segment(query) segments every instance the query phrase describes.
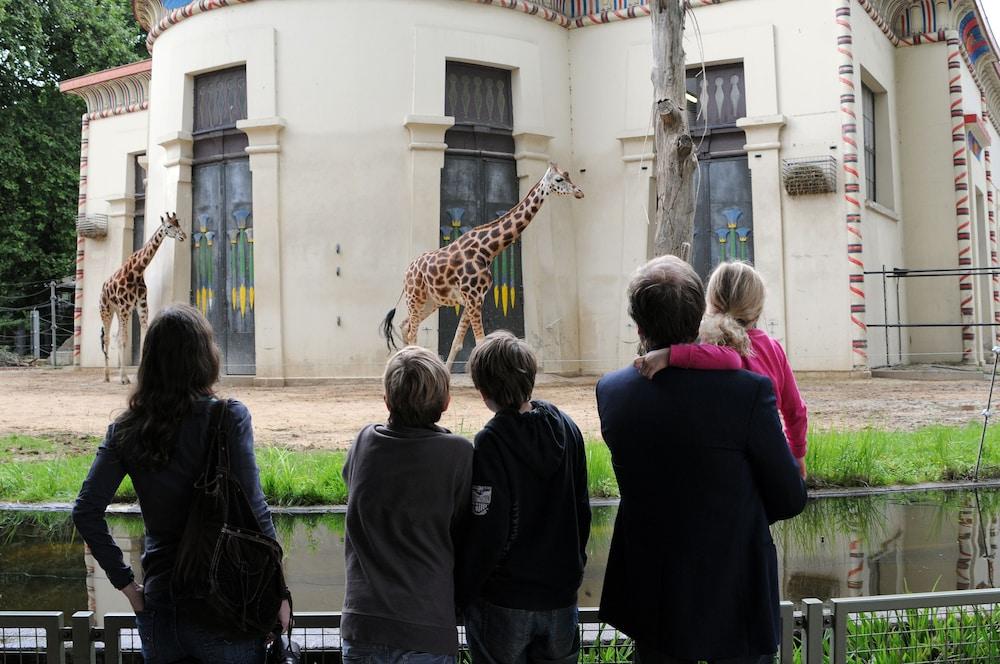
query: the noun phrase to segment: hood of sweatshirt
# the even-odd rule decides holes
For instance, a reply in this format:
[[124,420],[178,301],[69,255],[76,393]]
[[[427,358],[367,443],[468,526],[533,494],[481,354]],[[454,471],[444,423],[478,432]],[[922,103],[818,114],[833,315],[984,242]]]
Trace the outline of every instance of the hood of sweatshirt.
[[486,424],[485,429],[495,434],[495,438],[537,475],[543,478],[548,478],[563,467],[563,461],[566,454],[567,442],[573,434],[568,427],[566,421],[552,405],[544,401],[536,400],[531,402],[532,409],[524,413],[520,413],[512,409],[501,411]]

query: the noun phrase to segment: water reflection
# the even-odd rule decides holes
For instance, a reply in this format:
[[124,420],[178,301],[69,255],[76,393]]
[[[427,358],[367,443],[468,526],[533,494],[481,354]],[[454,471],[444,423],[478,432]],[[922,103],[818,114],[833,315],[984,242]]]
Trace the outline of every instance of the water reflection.
[[[927,492],[888,496],[813,500],[801,516],[772,528],[778,554],[783,597],[797,601],[806,596],[819,598],[994,587],[1000,515],[1000,490],[973,492]],[[113,588],[75,533],[66,513],[0,513],[0,610],[91,610],[99,614],[130,610],[125,598]],[[342,514],[275,516],[276,528],[285,551],[288,582],[296,598],[296,609],[303,611],[340,610],[344,591],[344,518]],[[579,598],[581,606],[598,605],[616,509],[612,506],[595,507],[588,562]],[[113,536],[130,564],[139,571],[144,529],[138,516],[111,515],[109,519]]]

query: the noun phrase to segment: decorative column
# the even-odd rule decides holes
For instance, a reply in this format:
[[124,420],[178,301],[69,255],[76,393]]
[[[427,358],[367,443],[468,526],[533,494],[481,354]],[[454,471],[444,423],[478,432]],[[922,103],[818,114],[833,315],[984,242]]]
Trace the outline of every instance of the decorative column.
[[[624,132],[616,135],[621,147],[621,159],[625,166],[624,179],[621,184],[624,201],[624,207],[620,240],[623,244],[619,272],[623,278],[617,291],[624,292],[624,285],[635,269],[653,257],[657,222],[655,217],[656,195],[656,157],[653,130],[649,128]],[[621,298],[619,313],[619,340],[637,339],[637,331],[634,323],[628,314],[628,298]],[[635,357],[636,349],[634,344],[618,343],[615,366],[625,366]],[[593,368],[585,365],[585,369]]]
[[[189,238],[191,235],[192,185],[193,138],[190,132],[178,131],[162,137],[155,142],[165,151],[163,162],[163,212],[177,212],[180,225]],[[165,288],[160,301],[165,304],[175,302],[188,302],[190,290],[191,254],[187,244],[171,243],[163,243],[157,255],[166,253],[172,266],[169,279],[165,281]]]
[[119,194],[105,199],[108,205],[108,235],[106,240],[108,248],[107,256],[108,260],[107,270],[109,274],[118,268],[133,252],[132,233],[134,221],[134,196],[130,194]]
[[[559,230],[558,226],[567,223],[567,216],[571,213],[568,200],[551,195],[539,210],[521,240],[522,275],[525,295],[523,305],[526,340],[538,351],[541,372],[575,373],[578,369],[578,342],[575,325],[565,325],[567,301],[576,302],[576,292],[566,293],[566,287],[575,288],[575,284],[568,284],[559,270],[567,267],[565,261],[572,252],[561,252],[557,238],[572,237],[571,233]],[[549,144],[553,137],[535,128],[526,129],[515,128],[513,135],[516,170],[519,182],[519,196],[523,197],[545,173],[550,163]]]
[[753,222],[754,264],[763,276],[768,289],[768,296],[761,324],[768,334],[778,339],[787,349],[784,277],[783,221],[781,204],[782,188],[780,154],[780,133],[787,120],[783,115],[740,118],[736,124],[746,132],[746,143],[744,147],[748,156],[748,165],[751,171]]
[[864,285],[863,241],[861,227],[860,179],[858,170],[857,123],[853,45],[853,30],[851,20],[851,0],[838,0],[835,18],[838,26],[837,49],[841,56],[838,71],[841,90],[840,101],[844,187],[844,198],[846,206],[847,254],[849,272],[850,318],[852,333],[851,347],[853,354],[852,366],[856,370],[864,371],[868,369],[866,311]]
[[[454,117],[433,115],[407,115],[404,119],[404,125],[410,134],[410,218],[409,239],[406,256],[407,261],[421,253],[438,247],[438,228],[440,224],[440,207],[441,171],[444,165],[444,154],[447,147],[444,141],[445,132],[454,124]],[[418,333],[417,344],[430,348],[438,348],[438,313],[436,311],[424,321]],[[398,325],[406,316],[405,303],[401,302],[396,319]]]
[[[994,322],[1000,324],[1000,276],[997,272],[1000,267],[1000,260],[998,260],[997,241],[997,230],[994,206],[994,191],[991,167],[991,151],[987,148],[984,155],[986,175],[987,206],[988,229],[990,253],[990,266],[992,270],[991,279]],[[997,327],[994,339],[994,345],[1000,345],[1000,327]]]
[[[83,300],[84,292],[83,288],[85,253],[86,242],[83,236],[78,234],[76,248],[74,311],[73,365],[78,368],[81,363]],[[81,127],[81,151],[79,173],[78,215],[86,215],[87,189],[88,153],[89,145],[89,115],[85,114],[82,118]]]
[[[969,201],[969,178],[966,154],[966,136],[961,77],[961,55],[957,33],[949,31],[947,35],[949,86],[951,117],[955,206],[958,252],[958,267],[972,266],[971,219]],[[973,353],[975,336],[973,331],[974,313],[973,280],[970,272],[959,276],[960,309],[962,325],[962,361],[967,364],[974,361]]]
[[254,275],[255,299],[255,343],[256,371],[255,384],[283,386],[285,379],[283,348],[280,189],[279,157],[280,153],[279,136],[286,124],[280,116],[237,121],[236,127],[248,135],[248,146],[244,149],[248,155],[252,181]]

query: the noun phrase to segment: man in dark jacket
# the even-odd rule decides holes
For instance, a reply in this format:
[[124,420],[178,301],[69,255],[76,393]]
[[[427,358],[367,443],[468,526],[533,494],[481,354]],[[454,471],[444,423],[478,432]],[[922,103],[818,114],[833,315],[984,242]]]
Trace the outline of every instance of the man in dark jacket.
[[496,414],[476,437],[473,464],[471,516],[459,559],[458,586],[463,592],[468,640],[474,664],[501,664],[531,662],[577,662],[579,647],[577,592],[582,579],[591,519],[583,438],[574,422],[551,403],[531,399],[538,364],[528,344],[505,331],[488,335],[474,350],[469,361],[470,372],[487,405]]
[[[800,514],[806,502],[806,491],[782,432],[770,379],[745,371],[700,371],[670,368],[647,380],[632,365],[602,377],[596,391],[603,436],[610,449],[621,496],[602,594],[600,618],[634,638],[637,663],[654,664],[707,660],[715,664],[768,662],[777,648],[779,635],[779,596],[776,555],[768,524]],[[654,259],[638,270],[628,289],[630,312],[646,350],[694,341],[705,306],[703,285],[691,266],[671,255]]]

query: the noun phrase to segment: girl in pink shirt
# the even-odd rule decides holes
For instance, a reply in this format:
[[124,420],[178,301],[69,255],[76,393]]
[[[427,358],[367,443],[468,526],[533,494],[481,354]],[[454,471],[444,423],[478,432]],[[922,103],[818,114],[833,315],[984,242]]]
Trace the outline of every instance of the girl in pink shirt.
[[787,441],[804,479],[806,475],[805,455],[806,450],[807,412],[785,354],[779,343],[755,326],[763,311],[765,288],[759,273],[745,262],[721,263],[713,272],[707,286],[707,313],[701,324],[699,344],[680,344],[646,353],[635,361],[636,367],[648,378],[667,366],[698,369],[730,370],[742,368],[769,377],[773,383],[778,409],[783,419]]

